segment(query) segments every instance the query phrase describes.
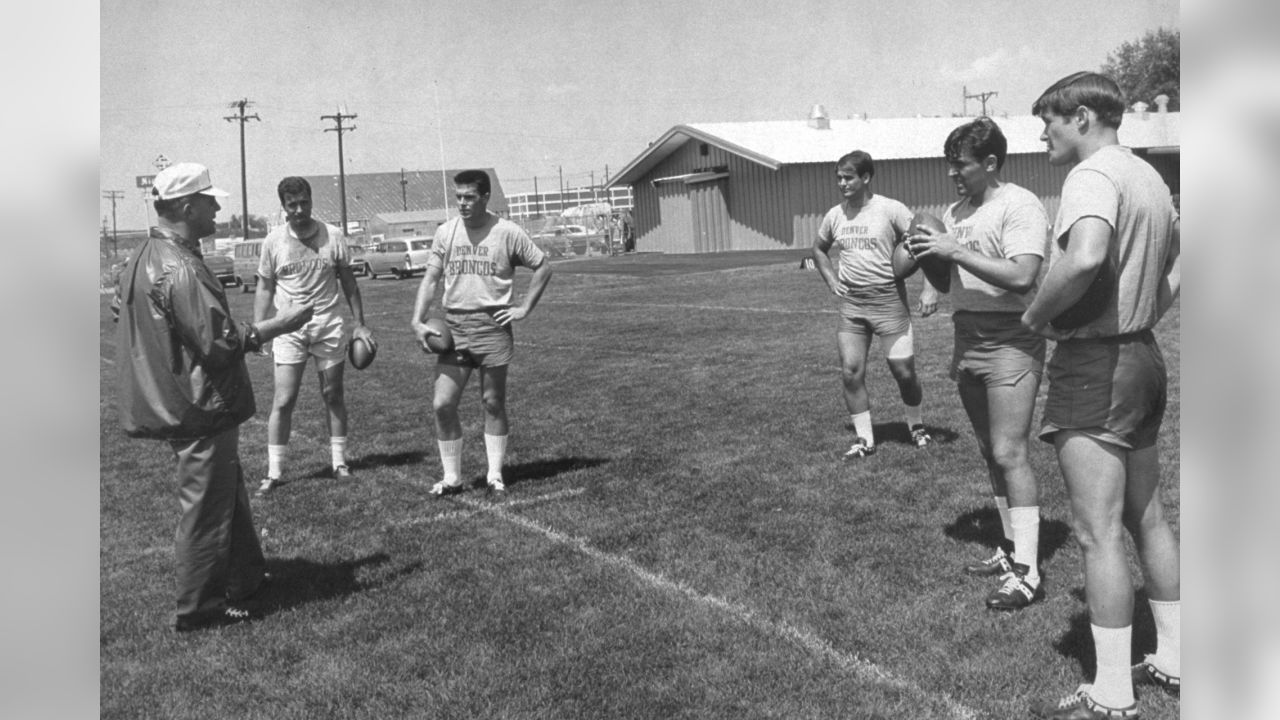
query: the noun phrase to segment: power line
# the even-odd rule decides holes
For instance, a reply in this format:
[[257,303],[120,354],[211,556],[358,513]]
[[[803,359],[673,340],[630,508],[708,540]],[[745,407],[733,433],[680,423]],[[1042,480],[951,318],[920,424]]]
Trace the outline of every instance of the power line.
[[992,91],[981,92],[973,94],[969,94],[966,86],[962,86],[962,90],[964,98],[964,103],[962,109],[962,114],[967,117],[967,99],[978,99],[982,104],[982,116],[987,116],[986,105],[986,101],[991,97],[998,95],[998,92]]
[[345,238],[348,234],[347,210],[345,190],[345,169],[342,136],[344,132],[356,130],[356,126],[343,127],[343,119],[354,119],[358,116],[354,114],[345,114],[340,107],[338,112],[333,115],[322,115],[321,120],[335,120],[336,127],[332,128],[326,128],[325,132],[336,132],[338,140],[339,168],[339,184],[341,204],[341,211],[342,233]]
[[245,114],[246,107],[252,103],[246,99],[232,102],[227,106],[239,109],[239,115],[224,116],[224,121],[238,121],[239,125],[242,196],[242,215],[241,220],[243,239],[249,240],[249,212],[247,204],[247,183],[245,155],[245,143],[244,126],[249,119],[261,121],[257,114],[249,115]]
[[115,190],[109,190],[102,193],[103,197],[110,200],[112,205],[112,235],[113,249],[112,251],[113,257],[118,255],[118,243],[116,217],[116,201],[125,198],[125,191]]

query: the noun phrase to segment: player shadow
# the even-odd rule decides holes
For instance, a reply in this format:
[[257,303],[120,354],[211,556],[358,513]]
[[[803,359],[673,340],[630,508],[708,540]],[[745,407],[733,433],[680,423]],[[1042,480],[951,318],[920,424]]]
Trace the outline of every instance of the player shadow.
[[[1070,617],[1068,629],[1053,643],[1054,649],[1063,657],[1078,662],[1082,677],[1093,677],[1096,670],[1096,657],[1087,607],[1080,610]],[[1144,589],[1135,590],[1131,647],[1131,663],[1137,663],[1147,654],[1156,652],[1156,633],[1154,619]],[[1068,592],[1083,606],[1085,602],[1085,594],[1083,586],[1076,586]]]
[[[427,453],[423,451],[409,451],[396,453],[373,453],[364,455],[357,458],[348,458],[348,465],[353,474],[357,474],[364,470],[370,470],[380,467],[391,467],[420,464],[426,461]],[[315,479],[328,478],[332,476],[332,470],[327,466],[318,466],[314,470],[307,474],[300,476],[304,479]]]
[[[909,429],[904,422],[873,423],[873,430],[877,444],[885,442],[890,442],[914,446]],[[942,428],[925,423],[925,427],[934,444],[950,444],[956,441],[961,435],[955,431],[947,428]],[[846,423],[848,429],[853,430],[852,423]]]
[[[993,551],[1005,537],[999,515],[994,506],[984,506],[964,512],[943,529],[944,534],[951,539],[963,542],[980,543]],[[1039,555],[1042,563],[1052,558],[1070,539],[1071,531],[1069,524],[1061,520],[1042,518],[1040,526]]]
[[[509,488],[528,482],[546,481],[569,472],[597,467],[611,462],[609,458],[570,456],[572,457],[545,459],[505,465],[503,469],[504,484]],[[472,480],[472,487],[485,487],[485,477],[481,475]]]
[[272,581],[245,604],[257,614],[264,617],[310,604],[348,596],[384,586],[417,572],[423,567],[420,561],[399,567],[382,568],[391,558],[385,553],[376,553],[362,558],[340,562],[315,562],[301,558],[267,559],[267,570],[272,576]]

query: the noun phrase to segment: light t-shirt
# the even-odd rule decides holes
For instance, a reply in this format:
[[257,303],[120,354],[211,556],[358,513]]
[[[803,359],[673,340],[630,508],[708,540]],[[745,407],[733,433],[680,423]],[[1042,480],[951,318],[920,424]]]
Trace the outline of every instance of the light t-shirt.
[[441,270],[444,282],[442,304],[446,310],[455,311],[491,310],[509,307],[513,296],[512,286],[515,268],[521,265],[536,270],[545,260],[545,256],[521,227],[505,219],[490,215],[490,221],[482,228],[472,230],[466,227],[461,218],[455,218],[437,227],[427,265]]
[[1169,189],[1152,166],[1122,146],[1106,146],[1072,168],[1065,179],[1051,245],[1051,264],[1062,256],[1070,229],[1079,220],[1086,217],[1102,218],[1113,229],[1109,252],[1117,270],[1117,280],[1106,308],[1097,319],[1069,333],[1070,338],[1106,337],[1136,332],[1154,327],[1158,319],[1158,289],[1170,257],[1173,226],[1178,216]]
[[349,266],[350,254],[345,239],[335,227],[320,222],[317,234],[308,245],[299,240],[288,223],[275,229],[263,241],[257,275],[275,283],[274,305],[278,310],[290,304],[312,304],[317,314],[329,311],[337,305],[342,295],[337,275],[337,266]]
[[839,248],[837,275],[842,284],[847,288],[895,283],[892,266],[892,251],[908,230],[912,217],[911,211],[902,202],[874,193],[863,205],[854,208],[846,201],[828,211],[821,222],[818,233],[820,239]]
[[[982,205],[975,207],[967,217],[956,218],[969,210],[967,197],[953,204],[945,211],[942,219],[949,233],[953,234],[960,245],[985,257],[1009,259],[1019,255],[1034,255],[1044,259],[1048,250],[1048,218],[1040,199],[1024,188],[1010,183],[1005,183],[987,192]],[[1021,313],[1028,307],[1037,287],[1022,295],[998,287],[979,278],[956,263],[952,263],[950,292],[953,309],[960,311]]]

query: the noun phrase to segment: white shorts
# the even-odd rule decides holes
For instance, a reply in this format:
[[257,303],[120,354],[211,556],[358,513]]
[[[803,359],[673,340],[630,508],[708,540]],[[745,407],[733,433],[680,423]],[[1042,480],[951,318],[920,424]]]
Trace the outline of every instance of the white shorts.
[[894,360],[908,359],[914,357],[913,327],[909,325],[905,332],[894,333],[882,335],[880,340],[887,359]]
[[295,364],[304,363],[310,357],[314,358],[317,369],[321,371],[346,361],[345,324],[343,316],[337,313],[322,313],[314,316],[308,323],[298,330],[278,336],[272,342],[272,350],[275,364]]

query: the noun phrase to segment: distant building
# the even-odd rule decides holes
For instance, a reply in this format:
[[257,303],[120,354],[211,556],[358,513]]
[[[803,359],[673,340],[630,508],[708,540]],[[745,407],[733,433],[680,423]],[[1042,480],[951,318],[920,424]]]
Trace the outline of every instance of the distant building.
[[[451,209],[456,215],[456,204],[453,198],[452,178],[462,169],[450,169],[443,172],[439,170],[345,174],[347,220],[349,233],[369,233],[375,217],[382,214],[416,211],[445,211]],[[340,227],[342,216],[338,174],[305,177],[312,187],[313,217]],[[507,199],[496,171],[491,168],[481,168],[489,174],[491,185],[490,210],[502,216],[508,213]]]
[[564,210],[575,207],[600,203],[609,203],[615,211],[629,210],[632,206],[632,195],[631,188],[627,186],[607,187],[601,185],[592,187],[566,188],[563,193],[557,189],[546,192],[524,193],[513,193],[508,196],[510,219],[517,220],[560,216]]
[[[874,191],[905,202],[909,207],[938,215],[957,198],[941,154],[948,133],[971,117],[829,120],[818,105],[809,120],[678,125],[667,131],[609,181],[608,188],[629,184],[633,193],[637,250],[685,253],[810,247],[824,214],[840,201],[833,166],[839,157],[858,148],[871,154],[875,162]],[[1040,136],[1044,123],[1035,116],[993,117],[1010,142],[1002,177],[1035,192],[1045,203],[1052,219],[1067,168],[1050,166]],[[1120,141],[1151,162],[1174,193],[1179,193],[1180,145],[1180,112],[1167,112],[1162,105],[1160,111],[1126,113],[1119,132]]]
[[448,210],[440,209],[435,210],[421,210],[402,212],[390,212],[378,213],[369,220],[366,230],[371,239],[378,236],[388,239],[396,237],[433,235],[437,227],[449,218]]

